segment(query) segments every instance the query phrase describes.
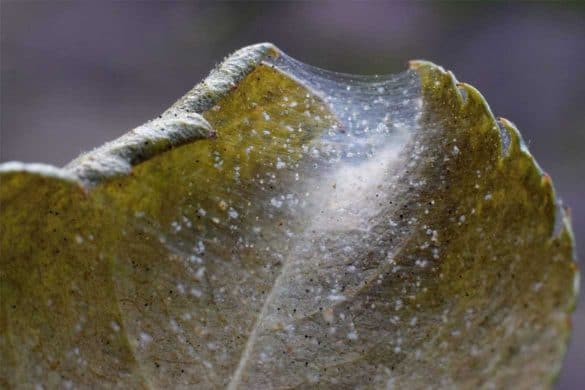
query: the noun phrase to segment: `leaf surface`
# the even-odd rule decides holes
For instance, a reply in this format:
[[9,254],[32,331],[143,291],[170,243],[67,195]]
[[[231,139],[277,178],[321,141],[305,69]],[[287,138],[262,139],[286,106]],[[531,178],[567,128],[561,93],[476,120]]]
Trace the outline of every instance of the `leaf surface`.
[[270,44],[247,47],[230,56],[202,82],[158,118],[60,168],[34,164],[8,163],[0,166],[1,285],[0,382],[7,386],[143,387],[262,388],[408,387],[547,387],[558,372],[565,349],[578,281],[569,218],[556,200],[550,178],[539,169],[511,122],[494,118],[481,94],[439,67],[424,61],[412,62],[409,70],[399,75],[375,77],[341,75],[309,67],[288,57]]

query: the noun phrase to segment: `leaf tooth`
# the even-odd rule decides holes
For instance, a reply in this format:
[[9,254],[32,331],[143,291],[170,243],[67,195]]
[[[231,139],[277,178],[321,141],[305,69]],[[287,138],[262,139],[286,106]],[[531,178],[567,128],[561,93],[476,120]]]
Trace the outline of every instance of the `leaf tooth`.
[[463,90],[466,97],[463,103],[463,108],[467,116],[479,118],[486,123],[476,127],[480,129],[486,129],[488,132],[495,131],[499,132],[496,120],[486,100],[480,92],[473,86],[464,82],[458,82],[457,85],[460,90]]
[[498,117],[497,120],[499,124],[503,126],[509,137],[508,155],[511,156],[517,155],[521,150],[521,146],[523,142],[520,134],[517,128],[512,122],[507,119],[502,117]]
[[138,127],[124,135],[88,153],[82,155],[67,165],[64,169],[73,174],[83,183],[85,187],[90,188],[109,178],[130,174],[133,166],[141,163],[172,148],[198,140],[203,139],[215,138],[216,134],[212,127],[201,115],[194,113],[175,113],[171,112]]
[[220,99],[228,94],[232,89],[236,85],[247,75],[259,65],[268,57],[277,58],[280,54],[279,48],[270,43],[261,43],[242,48],[230,55],[207,76],[204,81],[198,84],[174,104],[168,111],[180,111],[202,113],[212,108]]
[[433,97],[427,100],[437,102],[443,106],[448,106],[454,112],[461,112],[463,103],[462,97],[457,85],[458,82],[452,72],[446,70],[442,67],[434,64],[428,61],[419,60],[409,61],[409,67],[417,72],[420,78],[422,87],[425,91]]

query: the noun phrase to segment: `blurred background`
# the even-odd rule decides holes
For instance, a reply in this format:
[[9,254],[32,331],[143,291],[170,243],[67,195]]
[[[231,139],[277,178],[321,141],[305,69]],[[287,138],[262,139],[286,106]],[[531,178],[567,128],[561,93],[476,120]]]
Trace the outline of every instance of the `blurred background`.
[[[99,145],[156,116],[208,74],[211,68],[234,50],[252,43],[271,41],[290,55],[304,62],[335,71],[368,74],[400,72],[406,68],[408,60],[418,58],[431,60],[453,71],[459,79],[477,87],[487,99],[494,113],[515,122],[541,166],[552,176],[559,196],[571,207],[579,255],[585,254],[585,4],[507,4],[367,2],[217,3],[206,2],[2,1],[0,8],[1,58],[0,161],[15,160],[63,165],[81,152]],[[573,319],[574,331],[565,363],[556,387],[560,389],[585,389],[585,287]]]

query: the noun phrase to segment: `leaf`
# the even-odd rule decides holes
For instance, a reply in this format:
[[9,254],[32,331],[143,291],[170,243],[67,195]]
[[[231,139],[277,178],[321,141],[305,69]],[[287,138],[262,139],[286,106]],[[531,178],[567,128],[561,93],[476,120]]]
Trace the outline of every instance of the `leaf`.
[[334,74],[296,62],[268,43],[237,51],[160,117],[60,168],[39,164],[6,163],[0,166],[1,268],[0,383],[6,387],[143,387],[262,388],[351,387],[548,387],[558,372],[567,341],[578,282],[569,217],[556,200],[550,179],[535,163],[512,123],[494,118],[481,94],[434,64],[415,60],[406,72],[395,76],[369,77]]

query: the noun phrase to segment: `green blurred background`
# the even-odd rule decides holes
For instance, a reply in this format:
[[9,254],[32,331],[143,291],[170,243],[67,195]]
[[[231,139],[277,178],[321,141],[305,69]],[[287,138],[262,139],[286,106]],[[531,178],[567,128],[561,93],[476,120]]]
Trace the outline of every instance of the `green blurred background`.
[[[540,164],[553,178],[559,196],[571,207],[579,254],[585,253],[585,82],[585,2],[571,4],[529,3],[510,5],[505,3],[341,2],[217,3],[206,2],[112,1],[1,1],[1,61],[0,160],[37,161],[63,165],[81,152],[119,136],[131,128],[157,115],[207,74],[212,67],[233,50],[252,43],[271,41],[290,55],[304,62],[336,71],[365,74],[390,73],[404,70],[409,59],[421,58],[433,61],[453,71],[459,79],[475,86],[484,94],[496,115],[505,117],[516,123]],[[574,333],[558,384],[557,389],[585,389],[585,305],[579,305],[574,316]]]

